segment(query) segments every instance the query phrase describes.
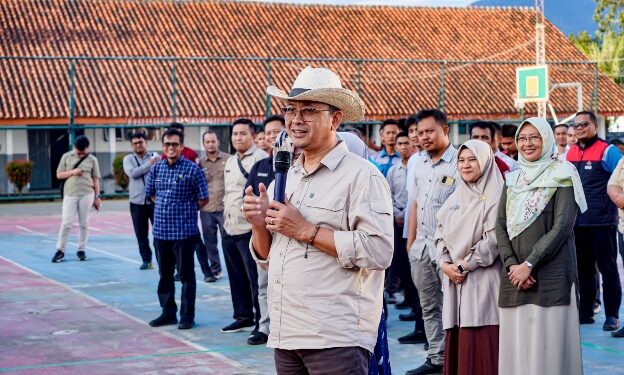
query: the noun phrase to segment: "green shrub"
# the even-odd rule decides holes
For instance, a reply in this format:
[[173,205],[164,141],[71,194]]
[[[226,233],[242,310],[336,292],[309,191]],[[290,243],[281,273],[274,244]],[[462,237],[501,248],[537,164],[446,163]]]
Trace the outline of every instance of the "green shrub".
[[32,181],[32,171],[34,163],[32,161],[22,160],[8,162],[5,168],[6,173],[9,179],[16,187],[19,193],[21,193],[23,188]]
[[117,185],[121,187],[125,191],[129,184],[129,178],[125,173],[123,169],[123,156],[117,156],[113,161],[113,174]]

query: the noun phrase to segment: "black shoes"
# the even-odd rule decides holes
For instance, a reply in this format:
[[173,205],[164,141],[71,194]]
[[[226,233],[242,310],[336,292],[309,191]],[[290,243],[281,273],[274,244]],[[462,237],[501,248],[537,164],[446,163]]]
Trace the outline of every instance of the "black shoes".
[[194,324],[194,322],[192,321],[189,322],[181,321],[180,322],[178,325],[178,329],[182,330],[189,329],[193,328]]
[[[52,259],[52,263],[58,263],[63,261],[64,257],[64,252],[58,249]],[[85,251],[79,251],[78,250],[77,255],[78,260],[82,261],[86,261],[87,259]]]
[[406,372],[405,375],[418,375],[433,374],[437,374],[441,373],[443,369],[443,365],[434,365],[428,357],[426,361],[424,364],[417,368]]
[[268,340],[268,336],[262,332],[258,331],[256,333],[251,335],[247,340],[248,345],[260,345],[265,344]]
[[204,281],[208,283],[212,282],[216,282],[217,280],[217,278],[215,276],[211,275],[209,276],[205,276]]
[[593,317],[585,316],[580,316],[579,319],[579,323],[582,324],[593,324],[595,323],[595,319]]
[[401,344],[419,344],[426,343],[427,339],[424,331],[420,330],[418,331],[414,331],[406,335],[399,338],[398,337],[398,342]]
[[624,327],[623,327],[619,329],[619,330],[611,332],[612,337],[620,338],[624,337]]
[[416,314],[412,311],[406,314],[399,314],[399,320],[402,321],[415,321],[417,318]]
[[603,325],[603,330],[606,331],[614,331],[618,330],[619,326],[619,321],[617,318],[613,317],[607,317]]
[[154,267],[152,263],[150,262],[143,262],[141,266],[140,265],[140,270],[144,270],[153,269]]
[[395,304],[395,308],[399,310],[403,310],[407,309],[412,308],[412,304],[404,300],[404,301]]
[[52,263],[57,263],[62,262],[64,258],[64,254],[63,251],[59,250],[58,249],[52,259]]
[[153,320],[148,323],[152,327],[158,327],[168,325],[173,325],[178,323],[176,316],[171,316],[163,315],[161,314],[160,316]]
[[256,325],[253,320],[243,319],[238,319],[226,326],[221,329],[221,333],[231,333],[245,331],[252,331]]

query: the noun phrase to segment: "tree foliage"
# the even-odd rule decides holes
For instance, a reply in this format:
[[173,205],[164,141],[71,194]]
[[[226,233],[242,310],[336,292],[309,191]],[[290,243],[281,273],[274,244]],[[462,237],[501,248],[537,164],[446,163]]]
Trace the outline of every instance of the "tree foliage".
[[590,60],[598,62],[598,68],[604,74],[610,77],[618,84],[624,85],[624,0],[596,0],[596,8],[594,14],[594,19],[598,25],[598,29],[595,36],[591,36],[584,30],[577,35],[570,35],[570,39]]

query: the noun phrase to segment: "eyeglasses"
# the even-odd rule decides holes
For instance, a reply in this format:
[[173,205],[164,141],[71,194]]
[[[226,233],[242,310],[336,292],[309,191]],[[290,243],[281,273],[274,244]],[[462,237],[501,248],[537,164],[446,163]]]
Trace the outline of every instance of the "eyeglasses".
[[528,137],[522,136],[521,136],[517,138],[517,143],[520,144],[520,143],[525,144],[529,142],[529,140],[531,144],[537,144],[542,142],[542,138],[540,136],[536,135],[532,135]]
[[162,145],[166,148],[170,148],[170,147],[175,149],[179,148],[181,144],[173,142],[174,143],[168,142],[166,142]]
[[572,124],[571,127],[576,128],[584,128],[588,126],[588,125],[592,123],[589,121],[583,121],[585,122],[576,123]]
[[306,107],[301,109],[297,109],[293,107],[283,107],[281,109],[283,116],[287,119],[291,120],[297,116],[297,114],[300,114],[303,120],[308,121],[312,120],[317,113],[322,112],[333,112],[333,109],[320,109],[312,107]]

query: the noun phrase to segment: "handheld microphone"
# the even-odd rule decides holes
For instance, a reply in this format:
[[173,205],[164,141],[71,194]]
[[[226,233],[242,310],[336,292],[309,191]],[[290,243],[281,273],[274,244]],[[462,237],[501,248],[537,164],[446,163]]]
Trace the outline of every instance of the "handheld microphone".
[[291,164],[291,153],[288,151],[277,151],[274,158],[275,183],[274,188],[274,200],[281,203],[285,203],[285,196],[286,180],[287,174]]

